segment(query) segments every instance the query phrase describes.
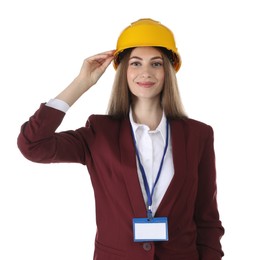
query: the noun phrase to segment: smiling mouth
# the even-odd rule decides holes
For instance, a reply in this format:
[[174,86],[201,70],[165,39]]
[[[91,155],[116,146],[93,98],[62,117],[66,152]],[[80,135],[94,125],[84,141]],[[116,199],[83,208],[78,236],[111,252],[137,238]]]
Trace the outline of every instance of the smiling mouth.
[[152,87],[155,83],[153,82],[137,82],[137,85],[141,87],[148,88]]

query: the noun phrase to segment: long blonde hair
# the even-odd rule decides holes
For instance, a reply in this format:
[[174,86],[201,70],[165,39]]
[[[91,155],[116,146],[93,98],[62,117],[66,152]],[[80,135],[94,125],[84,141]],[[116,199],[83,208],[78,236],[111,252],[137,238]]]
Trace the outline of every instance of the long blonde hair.
[[[109,102],[108,109],[108,115],[118,118],[128,117],[130,107],[131,106],[132,98],[131,93],[128,86],[127,78],[127,74],[128,62],[132,49],[132,48],[126,50],[118,66],[113,84],[112,91]],[[184,110],[180,95],[176,77],[175,71],[166,52],[161,48],[157,48],[161,52],[163,57],[164,65],[165,80],[163,89],[161,95],[161,104],[165,114],[168,119],[187,118],[187,116]]]

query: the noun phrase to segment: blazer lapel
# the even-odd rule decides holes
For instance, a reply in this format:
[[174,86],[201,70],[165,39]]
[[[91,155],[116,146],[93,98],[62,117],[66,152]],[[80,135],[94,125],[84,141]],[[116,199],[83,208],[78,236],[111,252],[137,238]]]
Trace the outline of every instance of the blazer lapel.
[[132,131],[129,119],[121,120],[120,133],[120,141],[119,139],[120,147],[120,158],[122,166],[122,171],[124,178],[129,197],[130,202],[132,206],[134,215],[136,217],[146,217],[146,208],[143,197],[138,177],[137,169],[136,156],[134,142],[132,136]]
[[173,153],[174,175],[172,180],[160,204],[156,213],[157,216],[165,216],[169,215],[170,210],[172,209],[174,204],[177,199],[185,181],[187,170],[187,165],[186,144],[184,126],[182,120],[171,120],[171,131],[172,149]]

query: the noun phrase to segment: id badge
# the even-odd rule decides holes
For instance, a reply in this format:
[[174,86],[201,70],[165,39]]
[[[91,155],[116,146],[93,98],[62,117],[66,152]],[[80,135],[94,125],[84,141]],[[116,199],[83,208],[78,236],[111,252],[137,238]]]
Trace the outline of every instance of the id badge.
[[166,217],[161,217],[157,218],[153,218],[151,219],[145,218],[134,218],[133,221],[133,226],[134,242],[153,241],[168,241],[168,222]]

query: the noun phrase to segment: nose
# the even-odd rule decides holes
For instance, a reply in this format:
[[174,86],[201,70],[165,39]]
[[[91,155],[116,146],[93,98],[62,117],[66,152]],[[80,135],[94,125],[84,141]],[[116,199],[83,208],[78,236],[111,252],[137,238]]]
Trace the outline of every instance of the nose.
[[141,71],[141,76],[144,78],[150,78],[151,76],[151,71],[149,66],[143,66],[142,70]]

